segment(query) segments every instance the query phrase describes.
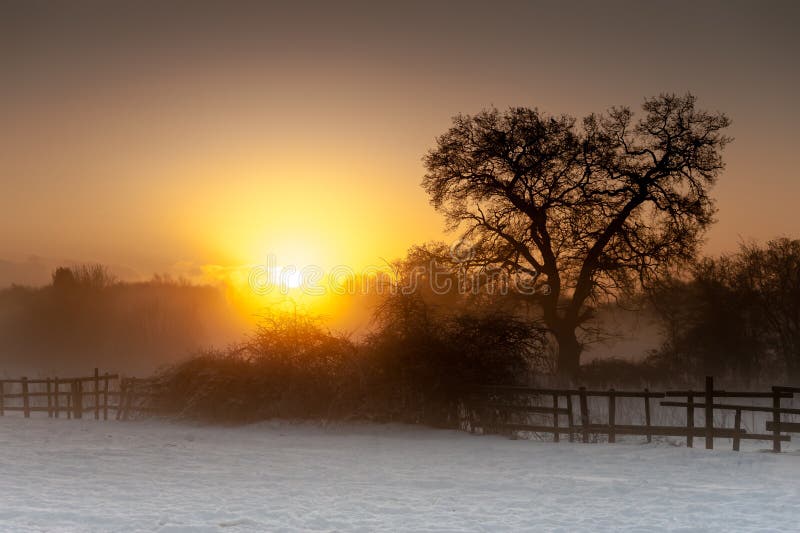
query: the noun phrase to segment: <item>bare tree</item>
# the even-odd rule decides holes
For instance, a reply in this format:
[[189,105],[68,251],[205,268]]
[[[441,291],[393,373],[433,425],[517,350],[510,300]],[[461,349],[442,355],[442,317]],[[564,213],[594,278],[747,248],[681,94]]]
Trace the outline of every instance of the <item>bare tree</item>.
[[504,112],[493,109],[471,116],[457,116],[449,131],[437,139],[437,146],[423,158],[428,171],[422,183],[435,207],[445,214],[451,229],[462,231],[463,237],[475,243],[479,264],[499,266],[536,281],[539,290],[525,296],[540,305],[544,321],[559,345],[558,366],[560,374],[577,376],[583,346],[577,330],[590,319],[596,301],[630,290],[669,264],[693,257],[701,234],[713,220],[714,207],[708,191],[723,167],[720,151],[730,139],[721,133],[730,124],[726,115],[696,110],[694,95],[662,95],[643,102],[644,116],[636,122],[630,108],[622,107],[586,117],[580,127],[570,116],[548,116],[528,108],[512,108]]

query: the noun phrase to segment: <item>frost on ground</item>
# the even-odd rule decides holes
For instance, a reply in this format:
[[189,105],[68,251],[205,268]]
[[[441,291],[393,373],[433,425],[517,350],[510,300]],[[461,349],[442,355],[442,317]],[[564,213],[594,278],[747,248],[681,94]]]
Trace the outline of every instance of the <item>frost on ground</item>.
[[797,530],[800,519],[800,455],[760,453],[770,443],[757,443],[748,451],[688,449],[664,443],[579,444],[538,442],[403,426],[359,425],[260,424],[234,428],[202,427],[161,422],[97,422],[7,417],[0,419],[0,531],[200,531],[351,530],[480,531],[713,530],[718,531]]

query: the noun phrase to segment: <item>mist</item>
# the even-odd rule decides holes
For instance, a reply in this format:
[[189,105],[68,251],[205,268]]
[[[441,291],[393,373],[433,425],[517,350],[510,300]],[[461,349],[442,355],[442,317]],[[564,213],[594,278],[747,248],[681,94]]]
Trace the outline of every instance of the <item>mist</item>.
[[231,342],[247,332],[245,321],[226,298],[222,288],[159,277],[146,282],[120,282],[109,270],[99,266],[58,268],[53,275],[51,283],[43,286],[16,285],[0,290],[0,367],[6,375],[77,375],[95,368],[135,375],[148,375],[161,366],[175,362],[199,349]]

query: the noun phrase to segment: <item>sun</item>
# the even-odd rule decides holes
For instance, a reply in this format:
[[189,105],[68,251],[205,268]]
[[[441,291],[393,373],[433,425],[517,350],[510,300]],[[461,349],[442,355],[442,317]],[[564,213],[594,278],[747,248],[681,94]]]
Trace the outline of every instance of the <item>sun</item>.
[[291,289],[298,289],[303,283],[303,277],[302,272],[298,271],[296,267],[291,266],[287,267],[273,267],[273,283],[280,287]]
[[268,293],[277,290],[281,292],[300,288],[303,284],[304,278],[302,271],[293,265],[287,266],[273,266],[259,265],[256,271],[251,272],[250,285],[255,285]]

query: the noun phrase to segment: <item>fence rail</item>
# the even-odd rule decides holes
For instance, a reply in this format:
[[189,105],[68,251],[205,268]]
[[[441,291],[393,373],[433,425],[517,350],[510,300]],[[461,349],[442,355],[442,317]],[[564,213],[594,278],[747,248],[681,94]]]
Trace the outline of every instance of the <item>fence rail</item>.
[[[510,386],[483,386],[471,388],[465,396],[466,424],[469,428],[500,432],[526,431],[552,434],[554,442],[566,435],[570,441],[581,440],[589,443],[591,435],[606,435],[609,443],[614,443],[618,435],[644,435],[649,443],[654,436],[672,436],[685,438],[688,446],[693,447],[695,437],[705,439],[705,448],[712,449],[716,438],[733,439],[733,450],[739,450],[741,440],[772,440],[774,452],[781,452],[781,443],[791,440],[787,433],[800,433],[800,422],[788,420],[784,417],[800,415],[800,409],[781,405],[784,399],[791,399],[800,392],[798,387],[775,386],[769,391],[728,391],[715,389],[713,379],[707,376],[704,390],[655,391],[591,390],[584,387],[553,389]],[[153,404],[152,380],[123,377],[94,369],[93,375],[84,377],[0,379],[0,417],[9,412],[22,412],[27,419],[33,413],[47,413],[49,418],[57,418],[64,414],[69,418],[81,419],[85,413],[94,413],[94,419],[108,420],[110,411],[119,420],[126,420],[133,415],[158,413]],[[617,419],[619,399],[640,400],[645,424],[620,424]],[[685,410],[686,421],[684,425],[653,424],[653,400],[657,400],[660,407]],[[770,413],[772,419],[766,422],[763,433],[749,432],[742,427],[742,413]],[[608,404],[605,423],[592,423],[589,399],[599,398]],[[714,424],[714,411],[734,411],[734,427],[722,427]],[[753,399],[771,399],[772,406],[717,402],[718,398]],[[517,415],[550,417],[545,423],[514,419]],[[704,414],[702,425],[695,425],[695,412],[699,408]]]
[[153,411],[148,402],[151,394],[147,387],[150,381],[130,377],[124,378],[117,374],[102,373],[96,367],[92,376],[40,378],[32,379],[25,377],[14,379],[0,379],[0,416],[5,416],[6,412],[22,412],[24,417],[29,418],[32,413],[46,412],[50,418],[59,418],[63,413],[68,418],[82,419],[85,413],[94,413],[94,418],[107,420],[110,412],[114,412],[117,419],[127,420],[134,413]]
[[[739,450],[741,440],[758,440],[773,441],[773,451],[781,452],[781,443],[791,440],[787,433],[800,433],[800,423],[781,420],[782,415],[800,415],[800,409],[781,406],[782,399],[790,399],[800,392],[798,387],[774,386],[771,391],[727,391],[714,389],[713,378],[707,377],[703,391],[685,390],[657,392],[646,389],[641,391],[589,390],[583,387],[575,389],[550,389],[513,386],[481,386],[472,388],[467,394],[464,404],[466,408],[466,425],[471,429],[480,428],[484,431],[503,433],[521,431],[552,434],[555,442],[566,434],[571,442],[579,436],[583,442],[589,442],[592,435],[607,435],[609,443],[615,443],[617,435],[644,435],[650,443],[653,436],[673,436],[686,438],[687,446],[693,447],[695,437],[704,438],[706,449],[713,449],[716,437],[732,439],[733,450]],[[658,403],[662,407],[686,409],[686,425],[653,425],[651,399],[685,398],[685,401],[663,400]],[[641,398],[644,417],[644,425],[621,424],[617,423],[617,401],[621,398]],[[742,428],[742,412],[759,412],[772,414],[772,420],[766,422],[764,433],[750,433]],[[604,398],[607,403],[607,422],[601,424],[591,423],[590,398]],[[772,406],[718,403],[714,398],[772,399]],[[734,427],[714,426],[715,410],[734,411]],[[518,414],[551,416],[550,423],[520,422],[513,419]],[[698,408],[704,412],[703,425],[695,426],[695,412]],[[578,409],[573,408],[577,397]]]

